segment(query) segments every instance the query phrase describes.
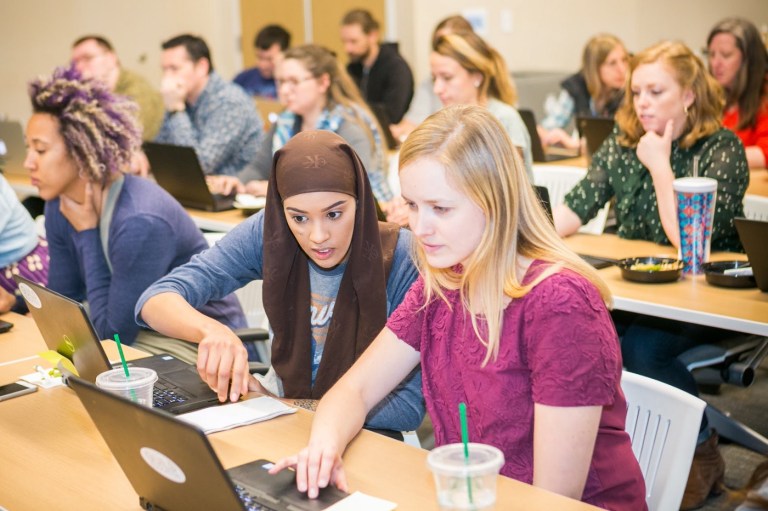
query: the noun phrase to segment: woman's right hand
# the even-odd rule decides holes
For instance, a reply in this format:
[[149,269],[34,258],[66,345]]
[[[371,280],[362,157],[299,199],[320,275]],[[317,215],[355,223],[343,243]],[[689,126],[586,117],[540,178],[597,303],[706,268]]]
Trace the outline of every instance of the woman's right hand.
[[248,393],[250,377],[247,350],[240,339],[225,325],[215,322],[212,328],[207,328],[204,336],[200,341],[198,349],[197,369],[200,376],[217,394],[220,401],[225,403],[228,399],[234,402]]
[[287,468],[293,468],[296,473],[296,479],[297,489],[302,492],[306,492],[308,497],[312,499],[317,498],[321,489],[333,484],[339,489],[345,492],[349,491],[340,451],[332,441],[313,438],[308,446],[303,449],[296,455],[280,459],[268,472],[275,474]]

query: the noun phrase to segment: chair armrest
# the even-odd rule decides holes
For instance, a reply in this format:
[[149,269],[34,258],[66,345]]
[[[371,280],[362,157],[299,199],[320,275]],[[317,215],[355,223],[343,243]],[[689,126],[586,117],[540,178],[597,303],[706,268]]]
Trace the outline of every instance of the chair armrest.
[[260,328],[244,328],[233,331],[243,342],[268,341],[269,337],[269,333],[266,329]]

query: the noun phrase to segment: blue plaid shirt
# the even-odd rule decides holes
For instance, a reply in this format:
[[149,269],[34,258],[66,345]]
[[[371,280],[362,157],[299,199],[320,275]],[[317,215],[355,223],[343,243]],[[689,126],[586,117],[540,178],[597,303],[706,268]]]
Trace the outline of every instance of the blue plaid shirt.
[[263,126],[252,99],[238,86],[225,81],[216,73],[212,71],[206,86],[194,105],[186,104],[186,110],[172,113],[166,111],[162,127],[155,141],[169,144],[194,147],[202,167],[206,174],[235,175],[254,159],[259,142],[263,134]]

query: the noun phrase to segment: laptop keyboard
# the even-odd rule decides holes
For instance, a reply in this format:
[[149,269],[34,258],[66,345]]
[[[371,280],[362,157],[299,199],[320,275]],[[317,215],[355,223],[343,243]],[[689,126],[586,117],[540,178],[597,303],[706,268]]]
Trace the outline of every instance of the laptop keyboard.
[[159,380],[155,382],[153,394],[153,407],[158,408],[162,408],[176,404],[186,402],[189,398],[176,387],[165,381]]
[[279,511],[275,508],[269,507],[256,501],[256,499],[250,494],[246,488],[238,484],[235,484],[235,489],[237,494],[241,501],[244,505],[246,510],[251,511]]

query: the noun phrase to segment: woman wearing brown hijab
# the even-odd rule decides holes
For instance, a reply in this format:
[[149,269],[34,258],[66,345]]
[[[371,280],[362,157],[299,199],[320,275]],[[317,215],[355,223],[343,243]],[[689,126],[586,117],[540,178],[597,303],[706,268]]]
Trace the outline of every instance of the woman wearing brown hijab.
[[[374,198],[363,166],[353,149],[341,137],[325,130],[298,133],[274,156],[265,210],[242,223],[212,248],[149,287],[137,304],[137,320],[166,335],[200,343],[197,367],[202,378],[218,391],[221,400],[236,400],[250,389],[296,399],[310,408],[352,365],[382,328],[418,274],[409,256],[411,234],[395,225],[377,221]],[[247,356],[241,342],[226,326],[194,311],[196,302],[227,294],[255,279],[263,279],[264,306],[274,334],[270,372],[258,382],[247,372]],[[366,425],[373,428],[410,431],[419,425],[424,413],[419,371],[415,371],[371,412]]]

